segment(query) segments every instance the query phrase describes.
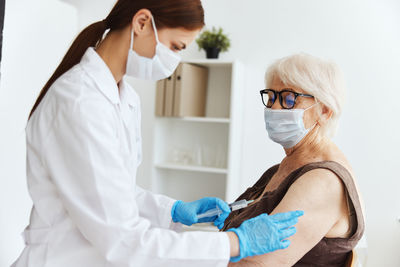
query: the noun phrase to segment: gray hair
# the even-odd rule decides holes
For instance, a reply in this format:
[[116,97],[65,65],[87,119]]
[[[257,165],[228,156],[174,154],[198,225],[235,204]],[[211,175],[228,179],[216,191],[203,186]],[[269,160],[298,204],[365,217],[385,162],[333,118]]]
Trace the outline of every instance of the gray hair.
[[297,87],[314,96],[316,101],[320,102],[329,108],[333,113],[328,123],[321,128],[321,132],[325,135],[332,137],[336,132],[339,120],[345,100],[345,90],[343,74],[339,68],[335,63],[323,60],[313,56],[304,53],[300,53],[279,59],[272,64],[267,70],[265,77],[265,83],[269,89],[274,79],[280,79],[285,85]]

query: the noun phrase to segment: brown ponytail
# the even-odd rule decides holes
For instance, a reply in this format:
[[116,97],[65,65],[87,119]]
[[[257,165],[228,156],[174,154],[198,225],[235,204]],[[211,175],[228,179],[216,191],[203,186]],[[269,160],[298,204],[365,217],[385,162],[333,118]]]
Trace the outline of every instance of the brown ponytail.
[[102,39],[104,33],[108,28],[110,31],[122,29],[130,24],[133,17],[140,9],[148,9],[154,17],[158,30],[165,27],[172,28],[176,28],[181,27],[190,30],[198,29],[204,27],[204,12],[200,0],[118,0],[117,2],[105,20],[94,23],[85,28],[77,37],[74,41],[59,65],[53,74],[47,82],[41,91],[29,115],[28,121],[51,86],[59,77],[70,69],[75,65],[79,63],[87,48],[96,46]]

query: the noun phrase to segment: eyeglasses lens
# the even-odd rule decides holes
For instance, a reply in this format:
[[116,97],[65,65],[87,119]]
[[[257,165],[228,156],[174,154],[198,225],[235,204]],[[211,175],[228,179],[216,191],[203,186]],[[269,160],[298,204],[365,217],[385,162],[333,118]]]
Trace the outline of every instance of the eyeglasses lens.
[[289,108],[289,109],[294,107],[295,101],[295,94],[291,92],[283,92],[281,93],[282,99],[282,104],[284,108]]
[[266,105],[269,109],[273,105],[275,101],[275,97],[273,92],[269,91],[267,92],[266,92],[262,94],[264,105]]

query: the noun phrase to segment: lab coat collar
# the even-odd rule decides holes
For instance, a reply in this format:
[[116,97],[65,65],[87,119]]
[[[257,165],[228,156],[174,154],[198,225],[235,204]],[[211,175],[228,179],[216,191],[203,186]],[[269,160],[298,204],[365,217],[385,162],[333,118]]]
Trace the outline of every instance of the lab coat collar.
[[[120,104],[120,98],[118,86],[110,70],[106,64],[93,47],[89,47],[86,51],[82,58],[80,63],[89,76],[93,79],[97,86],[108,99],[114,104]],[[125,82],[121,80],[120,86],[126,87]]]
[[119,85],[119,92],[121,101],[125,102],[132,107],[136,107],[139,100],[137,99],[139,98],[138,96],[131,86],[126,82],[125,77],[121,80],[121,81]]

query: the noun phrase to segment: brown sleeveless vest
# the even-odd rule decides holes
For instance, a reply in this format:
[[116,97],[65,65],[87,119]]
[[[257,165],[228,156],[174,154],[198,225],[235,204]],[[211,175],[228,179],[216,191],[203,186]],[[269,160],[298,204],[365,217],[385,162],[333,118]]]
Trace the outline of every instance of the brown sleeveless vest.
[[[323,161],[305,165],[292,172],[279,186],[276,190],[266,193],[260,201],[249,207],[244,209],[232,212],[226,220],[222,232],[230,228],[237,228],[244,220],[255,217],[263,213],[271,213],[280,202],[292,184],[305,173],[314,169],[321,168],[330,170],[340,178],[345,186],[348,200],[350,213],[351,231],[350,237],[346,238],[324,238],[297,262],[294,266],[344,266],[349,255],[363,235],[364,229],[364,219],[362,213],[359,197],[353,180],[350,173],[343,166],[336,162],[330,161]],[[251,187],[246,190],[237,200],[244,199],[250,200],[255,199],[262,194],[266,186],[279,167],[279,165],[275,165],[266,171],[258,181]]]

